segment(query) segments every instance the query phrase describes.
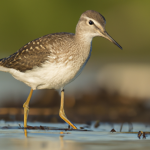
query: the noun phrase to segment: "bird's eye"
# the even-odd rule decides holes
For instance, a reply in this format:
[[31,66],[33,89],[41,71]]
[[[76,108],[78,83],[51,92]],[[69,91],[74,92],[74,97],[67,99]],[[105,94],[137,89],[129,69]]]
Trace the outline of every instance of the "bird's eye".
[[94,23],[94,22],[90,20],[89,23],[91,25],[95,24]]

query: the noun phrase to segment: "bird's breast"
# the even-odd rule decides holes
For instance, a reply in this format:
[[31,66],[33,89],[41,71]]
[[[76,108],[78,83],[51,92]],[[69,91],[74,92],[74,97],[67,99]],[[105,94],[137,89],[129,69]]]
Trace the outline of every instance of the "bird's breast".
[[85,54],[84,52],[81,59],[82,61],[80,63],[78,71],[77,71],[75,76],[73,80],[77,78],[81,73],[86,65],[91,55],[92,47],[92,45],[89,46],[91,47],[87,47],[87,51]]

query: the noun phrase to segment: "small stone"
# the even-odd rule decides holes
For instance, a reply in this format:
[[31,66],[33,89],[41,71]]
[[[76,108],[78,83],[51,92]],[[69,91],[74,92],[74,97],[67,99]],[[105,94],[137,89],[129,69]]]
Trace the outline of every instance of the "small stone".
[[117,132],[115,131],[117,130],[113,129],[109,132]]

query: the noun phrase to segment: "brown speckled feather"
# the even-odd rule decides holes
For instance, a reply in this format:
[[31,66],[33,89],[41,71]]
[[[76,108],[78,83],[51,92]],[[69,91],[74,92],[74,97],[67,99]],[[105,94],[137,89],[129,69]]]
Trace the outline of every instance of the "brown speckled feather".
[[47,60],[48,60],[48,56],[50,56],[51,52],[54,53],[55,53],[53,50],[53,44],[58,43],[59,38],[62,39],[67,37],[67,35],[72,37],[72,34],[68,33],[59,33],[55,34],[51,34],[41,37],[30,42],[24,46],[15,53],[6,58],[0,59],[0,66],[6,67],[8,68],[12,68],[20,71],[21,72],[25,72],[25,71],[33,69],[33,67],[39,66]]

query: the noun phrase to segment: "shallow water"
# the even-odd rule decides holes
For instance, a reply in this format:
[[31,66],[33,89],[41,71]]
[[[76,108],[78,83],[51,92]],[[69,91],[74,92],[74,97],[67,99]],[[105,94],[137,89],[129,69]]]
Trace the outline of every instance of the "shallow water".
[[[123,124],[122,131],[123,132],[120,132],[120,128],[121,124],[100,123],[100,125],[98,128],[94,128],[94,121],[93,123],[89,128],[85,128],[86,125],[82,124],[76,124],[78,128],[83,127],[88,130],[86,131],[64,130],[62,128],[67,128],[67,124],[62,124],[40,123],[41,122],[32,123],[28,122],[29,125],[34,126],[40,126],[40,125],[51,128],[54,128],[54,130],[26,130],[28,131],[28,135],[27,139],[24,135],[24,131],[23,129],[19,129],[19,125],[17,125],[21,122],[7,122],[1,121],[0,124],[0,150],[6,149],[9,150],[23,150],[27,149],[30,150],[34,149],[38,150],[42,149],[46,150],[50,149],[57,150],[85,150],[112,149],[110,150],[116,149],[120,150],[121,149],[143,149],[148,150],[150,146],[150,135],[148,134],[146,135],[146,139],[140,138],[142,139],[138,139],[137,134],[137,132],[142,130],[143,131],[148,132],[150,131],[150,127],[149,125],[141,124],[133,124],[133,128],[132,132],[128,132],[129,128],[129,124]],[[110,131],[113,127],[117,132],[115,132],[111,133]],[[9,127],[9,129],[3,128],[1,128],[5,126],[5,127]],[[63,130],[58,130],[56,129],[61,129],[60,128]],[[22,123],[21,126],[23,126]]]

